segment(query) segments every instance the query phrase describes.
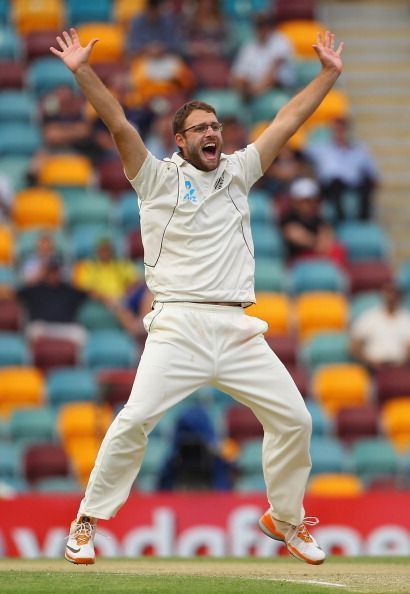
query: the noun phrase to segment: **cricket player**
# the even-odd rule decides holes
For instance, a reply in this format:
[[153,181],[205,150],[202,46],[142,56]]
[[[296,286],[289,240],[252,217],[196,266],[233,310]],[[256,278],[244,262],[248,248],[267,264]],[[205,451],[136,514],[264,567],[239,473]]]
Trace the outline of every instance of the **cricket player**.
[[168,409],[205,384],[210,384],[228,393],[239,402],[250,407],[263,426],[264,432],[262,462],[270,507],[260,519],[259,526],[268,537],[284,542],[292,555],[310,564],[322,564],[326,555],[308,531],[307,525],[317,524],[317,519],[305,518],[303,499],[311,464],[309,452],[311,419],[300,394],[286,369],[269,347],[263,337],[268,325],[260,319],[246,315],[243,309],[254,302],[254,255],[247,198],[250,189],[270,165],[282,147],[319,105],[342,72],[342,43],[336,48],[333,34],[318,35],[314,48],[323,67],[317,77],[285,105],[255,142],[229,156],[222,153],[222,127],[212,106],[195,100],[184,105],[174,115],[173,130],[179,151],[161,162],[147,151],[136,129],[127,121],[122,108],[88,64],[96,38],[83,48],[74,28],[56,38],[60,49],[49,48],[74,74],[81,89],[111,133],[127,176],[139,199],[147,286],[154,295],[153,310],[143,319],[148,336],[129,399],[110,427],[102,443],[76,518],[72,523],[65,553],[66,560],[78,564],[90,564],[96,562],[93,542],[97,520],[112,518],[126,500],[140,467],[150,432]]

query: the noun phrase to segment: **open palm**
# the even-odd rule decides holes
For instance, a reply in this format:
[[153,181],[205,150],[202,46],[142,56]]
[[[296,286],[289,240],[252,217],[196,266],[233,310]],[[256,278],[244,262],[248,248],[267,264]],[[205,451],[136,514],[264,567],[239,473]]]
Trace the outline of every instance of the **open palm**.
[[50,51],[55,55],[60,58],[71,71],[75,73],[81,65],[87,63],[90,54],[94,45],[99,39],[92,39],[84,48],[80,43],[78,35],[75,29],[71,27],[70,34],[65,31],[62,33],[62,37],[58,36],[56,39],[62,51],[50,46]]
[[344,45],[342,41],[337,48],[336,50],[334,46],[335,42],[335,35],[327,30],[323,39],[320,33],[317,36],[317,43],[313,47],[317,54],[321,62],[323,67],[331,67],[336,69],[339,73],[343,70],[343,65],[341,55]]

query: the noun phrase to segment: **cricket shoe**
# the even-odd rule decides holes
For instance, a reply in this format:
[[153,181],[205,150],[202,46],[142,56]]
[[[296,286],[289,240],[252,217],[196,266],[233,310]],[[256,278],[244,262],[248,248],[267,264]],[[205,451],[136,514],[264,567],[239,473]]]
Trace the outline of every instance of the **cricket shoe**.
[[318,565],[323,563],[326,556],[324,552],[309,532],[306,525],[313,526],[319,523],[318,518],[305,518],[300,524],[296,526],[286,522],[280,521],[272,517],[269,509],[259,520],[259,526],[264,533],[271,538],[285,543],[290,553],[295,557],[310,564]]
[[81,516],[71,523],[70,532],[67,541],[65,552],[65,559],[70,562],[76,564],[84,564],[86,565],[95,563],[95,554],[93,541],[95,536],[96,520],[86,516]]

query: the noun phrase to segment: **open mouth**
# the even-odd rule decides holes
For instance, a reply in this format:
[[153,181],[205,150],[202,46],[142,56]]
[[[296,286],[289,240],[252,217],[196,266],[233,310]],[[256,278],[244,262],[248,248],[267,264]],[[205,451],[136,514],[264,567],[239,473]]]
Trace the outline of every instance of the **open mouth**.
[[213,159],[216,157],[217,151],[217,147],[215,142],[209,142],[205,144],[204,144],[202,148],[202,151],[206,159]]

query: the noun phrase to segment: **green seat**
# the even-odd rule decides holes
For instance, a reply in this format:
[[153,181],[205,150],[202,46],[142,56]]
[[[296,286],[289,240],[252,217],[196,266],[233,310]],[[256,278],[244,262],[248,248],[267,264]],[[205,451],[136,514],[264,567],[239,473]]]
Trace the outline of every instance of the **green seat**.
[[263,223],[266,222],[274,223],[276,216],[273,199],[269,193],[262,190],[251,190],[249,194],[249,206],[251,221]]
[[117,318],[105,305],[100,302],[91,300],[86,300],[79,308],[76,315],[76,321],[85,327],[89,330],[106,329],[114,329],[121,328]]
[[320,73],[321,67],[320,61],[316,59],[296,59],[294,65],[295,68],[296,86],[298,88],[304,87]]
[[76,90],[77,87],[74,76],[70,70],[66,68],[60,59],[53,57],[45,57],[36,59],[29,67],[27,81],[28,87],[38,96],[42,96],[60,86],[68,86]]
[[395,478],[398,474],[400,463],[399,457],[390,441],[384,438],[366,438],[355,443],[350,454],[350,463],[354,472],[358,474],[366,484],[371,485],[372,482],[385,478]]
[[266,486],[263,475],[261,469],[261,472],[257,474],[247,475],[241,476],[236,479],[234,487],[235,491],[240,492],[246,493],[259,492],[266,492]]
[[130,368],[136,366],[139,355],[139,350],[135,342],[124,331],[118,330],[110,330],[96,330],[90,333],[88,341],[84,349],[83,356],[86,366],[94,370],[106,368]]
[[0,367],[13,366],[28,365],[30,361],[30,353],[26,342],[21,335],[10,332],[0,332]]
[[283,242],[281,232],[277,226],[266,222],[263,223],[251,221],[253,241],[254,245],[254,252],[256,261],[260,257],[265,257],[273,259],[283,259]]
[[70,477],[50,477],[38,480],[35,485],[35,491],[43,493],[77,493],[82,492],[83,488],[74,478]]
[[326,436],[331,432],[332,428],[332,423],[325,413],[322,407],[315,401],[309,400],[306,404],[309,412],[312,418],[312,435],[319,435]]
[[[16,253],[17,259],[20,263],[23,262],[36,251],[36,246],[39,236],[45,231],[40,229],[35,229],[33,230],[23,231],[16,236]],[[52,236],[56,247],[56,251],[61,255],[68,253],[68,248],[66,236],[61,230],[53,231],[48,230],[47,233]]]
[[240,119],[244,119],[245,115],[243,104],[240,95],[235,90],[213,89],[199,90],[195,95],[195,100],[203,101],[209,104],[215,108],[218,118],[223,119],[223,118],[232,116]]
[[0,121],[5,122],[9,121],[16,122],[22,122],[24,123],[33,121],[35,118],[37,110],[37,104],[34,98],[30,94],[25,91],[8,90],[0,92]]
[[349,350],[349,335],[345,332],[320,332],[305,341],[300,350],[300,357],[305,366],[312,371],[319,366],[334,363],[352,362]]
[[237,465],[240,471],[244,475],[258,474],[261,472],[262,448],[262,439],[258,438],[256,439],[252,439],[245,441],[242,445],[239,458],[237,462]]
[[344,273],[334,264],[331,261],[323,259],[311,259],[313,260],[302,261],[297,263],[291,268],[289,281],[291,292],[295,295],[299,295],[306,292],[316,291],[337,292],[345,292],[347,288],[347,279]]
[[0,25],[0,60],[3,61],[9,60],[12,61],[17,61],[21,58],[22,52],[22,46],[20,38],[15,32],[13,28],[9,26],[5,25]]
[[11,185],[12,190],[16,192],[27,186],[27,180],[26,178],[30,163],[30,156],[20,155],[7,156],[7,155],[0,158],[0,172],[6,175]]
[[66,219],[67,223],[70,228],[75,228],[76,225],[89,223],[94,224],[111,225],[113,218],[113,209],[108,194],[104,192],[85,190],[81,197],[64,200],[65,207]]
[[352,297],[350,301],[350,321],[352,322],[363,313],[369,309],[381,304],[382,300],[380,293],[376,292],[364,292]]
[[47,379],[47,396],[50,406],[55,408],[67,403],[79,401],[97,401],[99,394],[98,383],[92,371],[88,369],[74,368],[59,368],[49,372]]
[[140,214],[138,206],[138,201],[136,193],[132,190],[121,194],[117,207],[117,216],[121,227],[124,231],[126,233],[140,228]]
[[282,262],[268,257],[257,257],[255,263],[255,292],[262,292],[266,291],[275,292],[282,292],[286,291],[287,283],[287,276],[285,268]]
[[0,442],[0,483],[3,479],[22,478],[22,472],[23,468],[22,459],[22,448],[19,444],[12,442]]
[[35,408],[15,410],[10,420],[10,432],[11,438],[15,441],[20,441],[25,443],[44,442],[50,442],[54,441],[56,434],[55,428],[56,418],[55,412],[49,407]]
[[346,469],[346,454],[342,443],[336,438],[324,435],[313,435],[311,441],[310,452],[312,460],[312,473],[316,474],[327,473],[344,472]]
[[7,156],[22,156],[31,157],[41,145],[42,139],[41,130],[36,123],[20,122],[15,122],[5,121],[0,124],[0,157]]
[[9,267],[0,265],[0,286],[2,287],[15,288],[17,280],[16,275],[14,268]]
[[391,250],[390,242],[384,230],[376,223],[372,222],[353,221],[349,221],[340,224],[337,229],[337,234],[341,242],[345,244],[348,253],[348,257],[351,262],[370,260],[385,260],[389,257]]
[[282,107],[289,101],[290,97],[289,93],[281,90],[273,90],[253,100],[250,107],[251,111],[251,118],[254,123],[262,121],[271,121]]
[[121,256],[124,251],[124,243],[123,238],[120,234],[116,233],[112,226],[107,223],[89,223],[77,224],[70,235],[73,257],[75,260],[90,259],[95,255],[96,247],[102,238],[107,238],[114,244],[116,253]]
[[144,455],[143,463],[140,472],[141,476],[154,474],[158,476],[161,469],[166,460],[168,454],[170,450],[170,445],[169,440],[158,436],[151,436],[149,439],[146,451]]

